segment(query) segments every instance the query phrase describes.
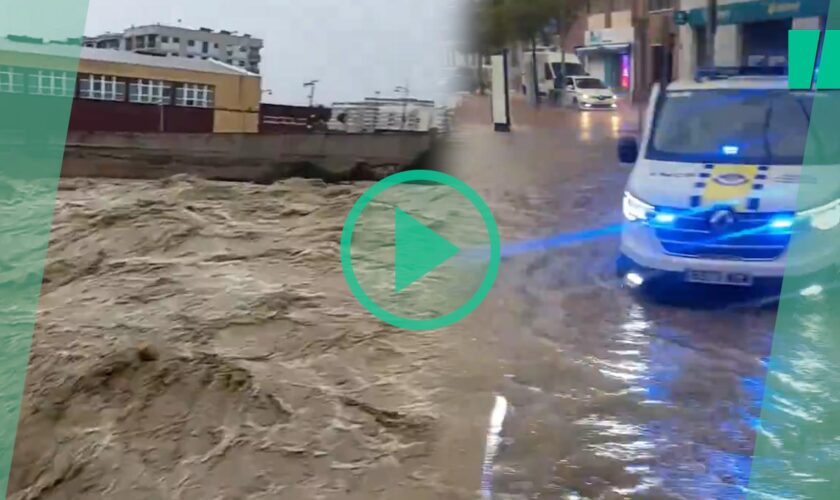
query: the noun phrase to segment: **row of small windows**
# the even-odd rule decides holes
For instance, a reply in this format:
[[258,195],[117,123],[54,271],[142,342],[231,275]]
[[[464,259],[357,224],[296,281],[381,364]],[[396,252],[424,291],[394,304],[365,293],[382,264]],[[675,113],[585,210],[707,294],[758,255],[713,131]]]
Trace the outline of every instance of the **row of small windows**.
[[[125,38],[125,42],[127,50],[153,48],[157,46],[158,35],[148,35],[146,36],[129,37]],[[210,46],[210,42],[193,40],[187,40],[187,45],[194,48],[197,44],[201,44],[202,52],[208,53]],[[181,41],[179,37],[160,36],[160,40],[161,44],[180,44]],[[111,40],[102,44],[104,45],[119,45],[119,40]],[[232,45],[227,45],[226,49],[228,53],[232,53],[237,47]],[[243,53],[248,52],[249,48],[245,46],[239,46],[238,51]],[[215,50],[220,48],[219,42],[213,42],[212,46]],[[255,47],[250,50],[257,51]]]
[[[178,106],[212,108],[214,104],[214,89],[211,85],[190,83],[176,84],[173,91],[173,83],[160,80],[138,79],[128,82],[128,101],[133,103],[167,105],[173,103]],[[28,93],[34,95],[72,97],[76,96],[77,80],[69,73],[60,71],[40,70],[27,74],[14,68],[0,66],[0,93]],[[126,98],[126,82],[113,76],[95,75],[80,75],[78,79],[78,97],[86,99],[124,102]]]

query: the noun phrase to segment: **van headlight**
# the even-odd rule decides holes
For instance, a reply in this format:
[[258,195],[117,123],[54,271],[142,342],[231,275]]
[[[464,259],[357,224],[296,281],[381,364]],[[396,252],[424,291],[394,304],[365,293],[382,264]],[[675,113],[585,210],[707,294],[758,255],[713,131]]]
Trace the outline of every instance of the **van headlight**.
[[623,198],[623,214],[627,220],[632,221],[647,220],[654,210],[653,206],[640,200],[628,192],[625,192]]
[[800,218],[807,219],[813,228],[821,230],[830,230],[840,225],[840,199],[822,206],[800,212],[797,214]]

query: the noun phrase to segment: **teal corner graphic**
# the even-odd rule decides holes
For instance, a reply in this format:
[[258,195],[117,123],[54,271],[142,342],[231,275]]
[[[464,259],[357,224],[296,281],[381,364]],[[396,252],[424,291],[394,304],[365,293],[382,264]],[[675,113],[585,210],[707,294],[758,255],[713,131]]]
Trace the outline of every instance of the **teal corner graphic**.
[[[12,1],[0,0],[0,146],[0,288],[0,426],[0,498],[19,495],[27,459],[15,456],[15,446],[34,331],[37,317],[45,261],[50,239],[55,200],[75,92],[88,0],[52,0]],[[22,461],[15,466],[17,481],[10,481],[13,459]]]
[[[491,290],[497,276],[501,258],[501,245],[498,227],[490,209],[477,193],[460,179],[436,171],[419,170],[400,173],[384,179],[367,190],[351,209],[343,229],[340,249],[342,269],[350,290],[363,307],[379,319],[396,327],[417,331],[443,328],[464,319],[478,307]],[[483,249],[482,257],[465,257],[466,249]]]
[[840,90],[840,66],[837,62],[840,55],[840,30],[789,30],[788,35],[788,85],[791,90],[810,90],[816,82],[816,90]]
[[[762,398],[760,420],[755,424],[756,439],[745,498],[752,499],[780,498],[813,499],[837,498],[840,487],[836,472],[840,466],[840,400],[837,389],[837,374],[840,369],[840,337],[836,328],[840,319],[840,229],[832,210],[840,194],[840,155],[833,138],[840,106],[840,65],[837,58],[840,50],[840,2],[835,1],[830,4],[827,26],[831,28],[821,35],[819,31],[790,32],[789,59],[790,89],[808,91],[800,94],[808,99],[808,134],[805,144],[796,201],[796,212],[821,213],[826,221],[793,233],[786,254],[787,267],[777,313],[771,353],[767,361],[767,373]],[[806,275],[793,264],[810,263],[813,267]]]

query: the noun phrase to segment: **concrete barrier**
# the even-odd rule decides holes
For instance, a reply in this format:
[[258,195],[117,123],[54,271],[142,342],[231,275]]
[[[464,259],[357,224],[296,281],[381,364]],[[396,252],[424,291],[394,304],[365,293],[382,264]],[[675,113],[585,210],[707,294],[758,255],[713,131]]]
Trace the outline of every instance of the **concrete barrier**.
[[267,183],[292,176],[319,177],[328,180],[340,180],[381,177],[394,171],[411,168],[428,157],[438,142],[431,134],[370,134],[360,135],[338,134],[262,135],[252,134],[158,134],[70,132],[67,139],[61,176],[68,177],[162,178],[178,174],[190,174],[209,179]]

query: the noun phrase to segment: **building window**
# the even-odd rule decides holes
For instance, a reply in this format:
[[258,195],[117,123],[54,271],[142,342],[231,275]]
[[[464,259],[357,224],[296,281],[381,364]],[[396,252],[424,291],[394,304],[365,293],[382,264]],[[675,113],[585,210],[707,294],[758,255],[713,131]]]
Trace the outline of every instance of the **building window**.
[[71,97],[75,95],[76,82],[74,76],[69,73],[60,71],[38,70],[37,73],[31,73],[29,76],[29,94]]
[[205,41],[206,42],[202,42],[202,51],[203,53],[207,53],[209,48],[209,43]]
[[217,49],[219,48],[219,44],[218,43],[214,43],[214,48]]
[[23,93],[24,89],[24,76],[22,72],[17,71],[13,68],[4,66],[0,66],[0,92],[5,93]]
[[212,108],[214,103],[214,92],[212,86],[201,84],[184,84],[176,89],[176,105],[181,106],[189,107]]
[[195,40],[189,40],[188,42],[188,46],[192,47],[195,46]]
[[173,37],[173,42],[176,43],[180,43],[180,38],[178,37]]
[[140,79],[129,84],[129,101],[134,103],[151,104],[170,104],[171,100],[171,96],[170,91],[171,87],[169,83],[158,80],[144,80]]
[[111,101],[124,101],[125,97],[125,83],[113,76],[91,75],[87,75],[79,81],[80,97],[87,99]]
[[673,0],[649,0],[649,10],[652,11],[668,10],[673,9]]
[[239,49],[240,52],[246,52],[247,50],[247,48],[243,46],[242,45]]
[[133,50],[133,38],[129,37],[130,38],[126,38],[125,41],[126,50]]
[[164,43],[169,43],[169,37],[167,36],[161,36],[161,42]]
[[148,35],[148,38],[147,47],[152,48],[156,46],[157,39],[157,35]]

